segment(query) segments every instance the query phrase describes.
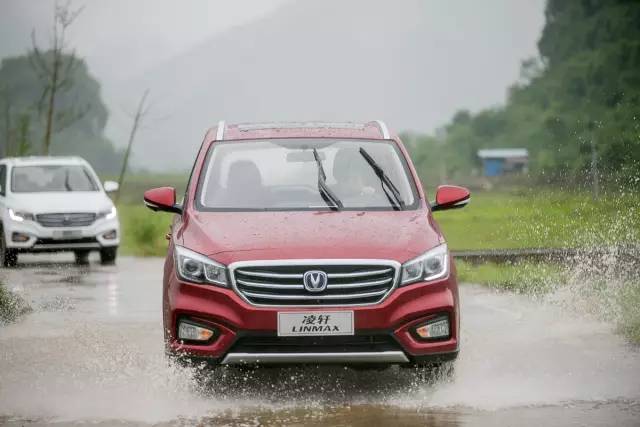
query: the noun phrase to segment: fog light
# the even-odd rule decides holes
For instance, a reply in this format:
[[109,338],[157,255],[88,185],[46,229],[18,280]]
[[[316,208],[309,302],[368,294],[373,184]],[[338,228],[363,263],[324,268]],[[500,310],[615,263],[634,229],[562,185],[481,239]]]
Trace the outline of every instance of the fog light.
[[12,241],[15,242],[27,242],[30,238],[30,236],[26,234],[17,232],[13,232],[12,235]]
[[103,234],[102,237],[107,240],[112,240],[116,238],[117,237],[117,233],[116,230],[112,230]]
[[178,333],[178,338],[183,340],[196,341],[207,341],[214,335],[213,331],[204,327],[181,321],[179,324]]
[[425,339],[429,339],[444,338],[449,336],[450,334],[449,322],[448,318],[437,318],[419,326],[415,328],[415,333],[421,338]]

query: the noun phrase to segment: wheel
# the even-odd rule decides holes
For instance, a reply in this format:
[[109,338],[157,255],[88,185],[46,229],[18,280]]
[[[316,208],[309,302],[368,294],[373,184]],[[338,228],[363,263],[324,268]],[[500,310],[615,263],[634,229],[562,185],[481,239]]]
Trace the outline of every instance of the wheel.
[[104,248],[100,250],[100,254],[101,262],[102,265],[114,265],[117,257],[117,247],[107,247],[109,248]]
[[0,225],[0,262],[3,267],[13,267],[17,265],[17,252],[14,250],[7,247],[3,228]]
[[76,251],[74,252],[75,258],[75,263],[78,265],[85,265],[89,264],[89,251],[84,250],[82,251]]

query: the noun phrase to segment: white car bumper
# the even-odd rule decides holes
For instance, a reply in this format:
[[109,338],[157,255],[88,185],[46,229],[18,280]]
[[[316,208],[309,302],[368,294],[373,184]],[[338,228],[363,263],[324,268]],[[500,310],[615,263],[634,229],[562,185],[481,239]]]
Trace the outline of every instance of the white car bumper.
[[88,226],[78,227],[45,227],[35,221],[15,221],[7,217],[2,221],[7,248],[15,249],[21,252],[90,250],[98,250],[104,247],[111,247],[118,246],[120,242],[120,229],[117,217],[112,219],[98,219]]

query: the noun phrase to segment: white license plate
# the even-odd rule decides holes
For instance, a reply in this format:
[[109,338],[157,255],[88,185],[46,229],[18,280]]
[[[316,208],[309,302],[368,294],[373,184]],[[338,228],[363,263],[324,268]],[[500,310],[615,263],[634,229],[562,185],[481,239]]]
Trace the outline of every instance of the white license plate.
[[78,238],[82,237],[82,231],[80,230],[57,230],[53,232],[53,238],[56,239],[69,239]]
[[353,311],[336,311],[332,312],[278,312],[278,336],[314,336],[337,335],[354,335],[354,315]]

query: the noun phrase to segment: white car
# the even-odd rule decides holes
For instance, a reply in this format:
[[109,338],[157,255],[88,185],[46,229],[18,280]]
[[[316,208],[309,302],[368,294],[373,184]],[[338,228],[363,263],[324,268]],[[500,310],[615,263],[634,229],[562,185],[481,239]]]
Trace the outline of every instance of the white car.
[[89,163],[78,157],[23,157],[0,159],[0,266],[8,267],[16,264],[18,253],[71,251],[75,253],[76,263],[87,264],[89,251],[99,251],[102,264],[115,264],[120,238],[119,223],[115,206],[106,193],[118,190],[118,183],[106,181],[103,186]]

